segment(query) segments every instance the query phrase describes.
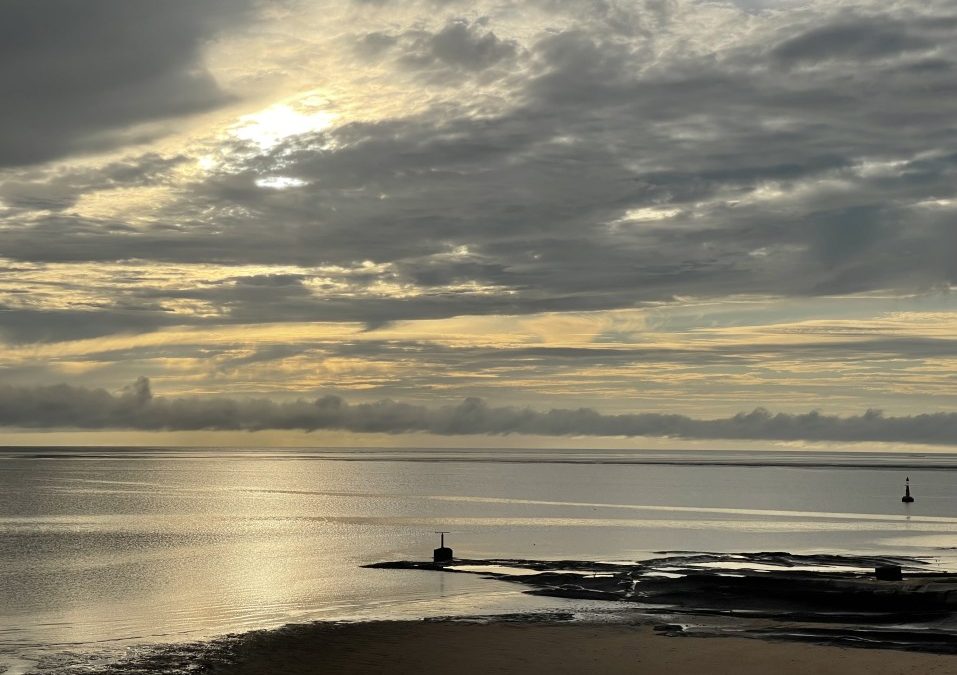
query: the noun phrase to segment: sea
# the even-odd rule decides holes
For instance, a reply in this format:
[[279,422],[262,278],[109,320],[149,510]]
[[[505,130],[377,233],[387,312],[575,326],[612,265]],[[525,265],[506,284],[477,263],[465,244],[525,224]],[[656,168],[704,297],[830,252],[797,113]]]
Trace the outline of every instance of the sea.
[[[522,585],[466,574],[364,568],[372,562],[429,559],[443,531],[457,558],[486,559],[637,561],[676,551],[869,554],[921,557],[932,570],[957,571],[957,454],[769,451],[501,450],[247,448],[62,448],[0,448],[0,673],[78,673],[155,648],[292,623],[590,610],[603,603],[527,595]],[[916,502],[901,503],[905,478],[909,478]]]

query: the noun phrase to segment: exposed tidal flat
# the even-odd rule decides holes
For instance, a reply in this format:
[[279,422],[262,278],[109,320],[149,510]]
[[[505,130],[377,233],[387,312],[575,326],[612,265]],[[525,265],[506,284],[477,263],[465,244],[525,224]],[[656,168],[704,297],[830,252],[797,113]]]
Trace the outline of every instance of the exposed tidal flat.
[[[781,639],[780,617],[730,617],[724,612],[689,614],[671,597],[653,607],[582,594],[529,594],[530,584],[508,580],[516,567],[538,564],[562,575],[575,565],[647,565],[646,573],[680,574],[689,551],[741,556],[759,574],[776,574],[780,563],[746,556],[784,550],[795,556],[827,556],[833,572],[853,574],[862,564],[893,558],[924,574],[957,571],[956,456],[946,454],[776,453],[569,451],[253,450],[24,448],[0,450],[0,672],[87,672],[152,663],[153,672],[180,672],[215,658],[236,672],[259,652],[277,654],[282,640],[303,639],[302,649],[325,649],[303,657],[302,669],[319,658],[333,660],[332,647],[371,658],[391,645],[466,639],[522,642],[536,654],[551,645],[569,645],[589,630],[588,645],[608,638],[610,654],[633,638],[629,652],[688,652],[704,654],[737,640],[694,637],[746,630],[748,636]],[[438,529],[450,530],[457,558],[514,569],[432,571],[365,568],[373,562],[429,559]],[[825,631],[835,625],[790,616],[806,639],[821,643],[900,647],[856,631],[876,624],[842,616],[843,642]],[[953,618],[945,610],[932,616],[888,617],[875,627],[887,637],[920,632],[948,636]],[[521,622],[422,622],[424,618],[518,614]],[[806,655],[831,648],[748,640],[746,650],[787,649]],[[943,659],[954,672],[953,656],[881,650],[853,654],[892,653],[895,659]],[[918,502],[900,504],[904,475],[910,476]],[[462,644],[447,657],[455,660],[472,648]],[[552,585],[583,586],[572,578]],[[307,672],[286,664],[281,672]]]

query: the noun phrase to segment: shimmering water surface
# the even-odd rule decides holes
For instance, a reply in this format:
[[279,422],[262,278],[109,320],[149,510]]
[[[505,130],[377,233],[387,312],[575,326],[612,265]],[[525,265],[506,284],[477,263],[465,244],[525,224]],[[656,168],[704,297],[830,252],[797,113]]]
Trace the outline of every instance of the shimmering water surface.
[[[570,601],[523,595],[519,586],[462,574],[362,569],[360,565],[374,561],[428,558],[437,540],[432,530],[452,530],[448,540],[459,557],[613,560],[640,560],[663,550],[875,553],[926,556],[936,567],[957,569],[957,456],[836,453],[700,453],[355,450],[111,450],[107,449],[0,449],[0,671],[10,674],[105,659],[141,645],[200,639],[220,634],[314,619],[394,618],[570,607]],[[900,503],[904,476],[909,474],[918,501],[910,506]]]

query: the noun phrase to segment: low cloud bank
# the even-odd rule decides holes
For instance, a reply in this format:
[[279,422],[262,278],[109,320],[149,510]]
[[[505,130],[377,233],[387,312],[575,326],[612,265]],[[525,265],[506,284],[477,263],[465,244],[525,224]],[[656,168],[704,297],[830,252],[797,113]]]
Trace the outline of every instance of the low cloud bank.
[[488,435],[531,434],[554,436],[647,436],[698,439],[726,439],[896,442],[957,445],[957,413],[936,413],[886,418],[880,411],[870,410],[861,415],[842,417],[812,412],[804,414],[774,414],[762,408],[725,418],[698,420],[683,415],[652,413],[608,415],[587,408],[538,411],[529,408],[493,407],[480,399],[468,398],[456,405],[430,407],[387,400],[372,403],[350,404],[338,396],[328,395],[310,401],[278,402],[262,399],[184,397],[180,398],[153,397],[148,379],[142,377],[119,394],[63,384],[51,386],[0,386],[0,426],[33,428],[126,429],[149,430],[249,430],[282,429],[310,431],[324,429],[386,433],[424,432],[440,435],[484,434]]

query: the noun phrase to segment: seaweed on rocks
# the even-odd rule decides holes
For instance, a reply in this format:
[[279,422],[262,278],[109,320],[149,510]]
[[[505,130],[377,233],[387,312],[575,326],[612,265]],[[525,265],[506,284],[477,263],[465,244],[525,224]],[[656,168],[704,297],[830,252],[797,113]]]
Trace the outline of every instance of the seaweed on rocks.
[[[369,564],[369,568],[412,569],[478,574],[527,586],[530,594],[573,599],[598,600],[625,603],[649,617],[663,614],[744,622],[735,633],[756,622],[770,623],[753,634],[778,639],[790,633],[782,625],[806,625],[799,633],[810,640],[832,644],[869,646],[868,640],[894,648],[953,653],[940,646],[942,640],[957,644],[957,573],[931,570],[924,559],[899,556],[817,554],[801,555],[784,552],[721,553],[678,551],[657,553],[663,557],[635,562],[552,561],[511,559],[458,559],[449,564],[409,561]],[[902,579],[894,581],[876,579],[875,567],[900,567]],[[729,634],[727,627],[714,629],[715,634]]]

